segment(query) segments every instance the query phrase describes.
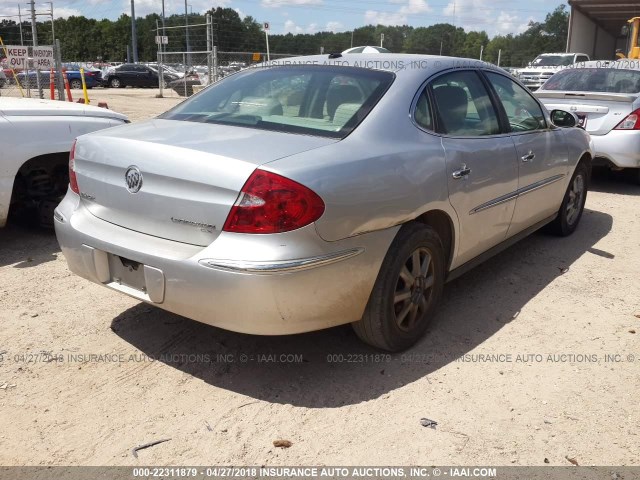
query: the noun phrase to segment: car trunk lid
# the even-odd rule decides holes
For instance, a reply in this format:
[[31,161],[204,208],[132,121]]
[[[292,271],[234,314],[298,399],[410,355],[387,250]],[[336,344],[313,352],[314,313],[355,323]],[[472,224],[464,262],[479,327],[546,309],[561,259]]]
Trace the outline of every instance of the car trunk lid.
[[[76,145],[75,168],[82,202],[94,216],[128,229],[159,237],[201,246],[210,245],[219,234],[230,210],[246,180],[257,167],[269,162],[336,142],[336,139],[314,137],[231,126],[214,125],[172,120],[155,120],[145,123],[107,130],[80,137]],[[136,169],[141,177],[141,186],[136,184]]]
[[586,131],[593,135],[605,135],[614,128],[628,115],[632,112],[634,101],[638,99],[638,95],[632,94],[581,92],[569,92],[539,91],[534,93],[542,101],[549,110],[558,109],[572,112],[584,119]]

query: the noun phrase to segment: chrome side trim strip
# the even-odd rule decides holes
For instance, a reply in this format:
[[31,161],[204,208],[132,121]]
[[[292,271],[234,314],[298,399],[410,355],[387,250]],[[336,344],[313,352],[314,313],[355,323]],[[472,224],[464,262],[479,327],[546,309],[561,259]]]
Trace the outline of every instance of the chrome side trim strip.
[[471,215],[509,201],[516,199],[518,196],[518,190],[513,192],[505,195],[485,203],[471,210],[469,213]]
[[290,273],[319,267],[331,264],[351,258],[364,252],[365,248],[354,248],[348,250],[314,257],[299,259],[266,262],[234,260],[203,259],[199,261],[200,264],[209,268],[239,273],[270,274],[281,273]]
[[469,213],[471,215],[517,198],[556,182],[565,177],[565,174],[560,174],[537,182],[495,199],[485,203],[471,210]]
[[565,174],[560,174],[549,178],[532,184],[528,186],[518,190],[518,196],[521,196],[541,188],[551,184],[565,177]]

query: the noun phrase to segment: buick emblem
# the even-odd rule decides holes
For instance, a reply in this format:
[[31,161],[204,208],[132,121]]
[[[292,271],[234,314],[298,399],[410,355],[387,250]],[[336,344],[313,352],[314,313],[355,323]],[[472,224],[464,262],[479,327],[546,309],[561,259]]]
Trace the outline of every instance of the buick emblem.
[[127,170],[125,174],[125,179],[128,191],[133,194],[139,192],[143,184],[143,178],[141,172],[137,166],[131,165]]

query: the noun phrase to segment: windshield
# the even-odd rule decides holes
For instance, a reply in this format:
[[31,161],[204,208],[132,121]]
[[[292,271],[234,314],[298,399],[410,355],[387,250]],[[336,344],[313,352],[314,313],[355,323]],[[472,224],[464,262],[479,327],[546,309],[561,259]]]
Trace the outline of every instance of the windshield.
[[249,69],[224,79],[164,114],[159,118],[178,120],[250,127],[268,130],[341,138],[349,134],[366,116],[384,94],[395,78],[394,73],[357,68],[309,65],[260,68]]
[[568,69],[557,73],[552,77],[543,85],[542,89],[547,90],[576,91],[620,93],[640,93],[640,70],[628,70],[605,68],[585,68],[583,69]]
[[548,55],[546,56],[539,56],[535,58],[531,64],[533,66],[567,66],[573,63],[574,55]]

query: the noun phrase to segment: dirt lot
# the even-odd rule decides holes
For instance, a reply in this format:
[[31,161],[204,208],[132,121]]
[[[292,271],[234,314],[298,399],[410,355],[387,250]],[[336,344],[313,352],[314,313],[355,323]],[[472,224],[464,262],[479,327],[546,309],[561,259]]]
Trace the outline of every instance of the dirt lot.
[[[227,332],[170,314],[70,275],[52,233],[11,226],[0,233],[0,417],[0,465],[123,465],[178,464],[289,465],[306,464],[349,465],[456,464],[539,465],[570,465],[566,456],[584,465],[640,465],[638,392],[640,388],[640,284],[637,277],[640,270],[640,189],[621,178],[598,177],[590,193],[581,226],[574,236],[562,240],[538,232],[448,286],[432,333],[406,354],[372,357],[347,326],[316,333],[287,337],[256,337]],[[130,98],[141,94],[132,90],[105,91],[94,96],[138,121],[176,103],[175,99],[149,99],[134,105]],[[170,440],[132,456],[132,447],[164,438]],[[289,449],[273,448],[276,438],[293,442]],[[423,417],[439,422],[435,429],[420,426]]]

